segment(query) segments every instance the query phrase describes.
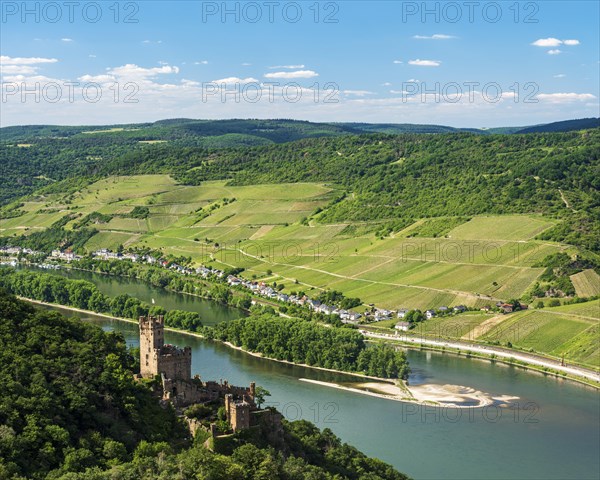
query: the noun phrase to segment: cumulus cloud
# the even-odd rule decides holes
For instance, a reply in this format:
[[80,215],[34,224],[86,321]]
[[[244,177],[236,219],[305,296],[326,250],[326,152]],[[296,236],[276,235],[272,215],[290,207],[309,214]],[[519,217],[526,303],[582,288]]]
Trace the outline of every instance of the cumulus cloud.
[[102,84],[113,83],[116,81],[116,77],[113,75],[107,74],[95,75],[91,75],[87,74],[79,77],[78,78],[79,81],[85,83],[95,83]]
[[268,73],[264,75],[265,78],[274,79],[288,79],[313,78],[318,76],[319,74],[311,70],[296,70],[298,71],[282,72],[278,72]]
[[257,79],[250,77],[242,79],[243,78],[235,77],[228,77],[224,78],[215,80],[212,80],[212,83],[221,84],[239,84],[256,83],[260,82]]
[[396,64],[401,64],[404,62],[400,60],[394,60],[393,63]]
[[26,65],[0,65],[0,71],[3,75],[8,74],[23,74],[21,75],[36,74],[37,68],[32,66]]
[[419,66],[432,67],[436,67],[440,66],[441,62],[436,60],[425,60],[417,59],[415,60],[411,60],[408,62],[410,65]]
[[562,40],[552,37],[548,37],[550,38],[545,38],[539,39],[533,42],[532,45],[540,47],[557,47],[562,45],[573,46],[581,44],[578,39],[572,39]]
[[596,98],[593,94],[585,93],[574,93],[562,93],[540,94],[537,95],[537,98],[543,101],[554,103],[567,103],[581,101],[587,101],[592,100]]
[[353,96],[357,96],[361,97],[374,94],[374,92],[363,90],[345,90],[342,92],[346,95]]
[[557,55],[563,52],[559,49],[552,49],[547,52],[550,55]]
[[301,69],[305,68],[305,65],[304,64],[300,64],[298,65],[285,65],[273,66],[267,67],[270,69]]
[[18,57],[0,56],[0,72],[5,80],[7,79],[6,75],[36,75],[39,68],[39,65],[47,63],[54,63],[59,60],[52,58],[30,57]]
[[125,65],[108,69],[108,73],[118,76],[125,77],[135,77],[142,78],[153,77],[160,74],[175,74],[179,72],[179,68],[175,66],[170,66],[166,65],[161,67],[147,68],[141,67],[135,64],[127,64]]
[[55,63],[59,61],[54,58],[30,57],[18,57],[0,56],[0,64],[13,65],[29,65],[47,63]]
[[70,43],[68,42],[73,42],[73,39],[69,38],[61,38],[61,41],[63,42]]
[[458,38],[452,35],[440,34],[434,34],[429,36],[423,35],[414,35],[413,37],[414,39],[435,40],[445,40]]
[[563,42],[561,40],[551,37],[543,39],[539,39],[533,42],[532,45],[540,47],[556,47],[562,45]]

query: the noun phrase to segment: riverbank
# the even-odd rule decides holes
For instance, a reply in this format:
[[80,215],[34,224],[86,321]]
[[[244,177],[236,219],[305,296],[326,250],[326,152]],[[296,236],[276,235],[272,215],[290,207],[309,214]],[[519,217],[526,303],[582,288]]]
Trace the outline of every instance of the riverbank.
[[[496,399],[485,393],[472,388],[456,385],[448,385],[428,384],[409,387],[405,385],[403,387],[397,384],[367,382],[350,385],[301,378],[300,381],[375,397],[406,403],[413,403],[424,406],[465,409],[486,407],[493,404]],[[501,399],[505,401],[516,399],[517,397],[505,397]]]
[[[271,358],[257,352],[251,352],[228,342],[218,341],[227,347],[258,358],[284,364],[343,375],[356,380],[345,385],[310,380],[301,378],[298,380],[316,383],[331,387],[386,399],[418,404],[459,408],[483,407],[492,403],[490,397],[467,387],[451,385],[424,385],[416,387],[410,387],[403,381],[366,375],[356,372],[349,372],[328,368],[295,363],[290,361]],[[139,323],[134,320],[67,306],[19,297],[21,299],[36,304],[85,314],[134,324]],[[202,334],[166,327],[166,330],[199,338],[205,338]],[[459,404],[466,402],[475,404],[465,406]]]
[[410,348],[428,347],[433,350],[453,353],[452,349],[461,352],[474,353],[476,357],[517,366],[530,370],[571,380],[600,389],[600,373],[581,367],[561,365],[556,361],[523,352],[513,352],[490,346],[467,344],[461,342],[441,341],[420,337],[384,335],[366,331],[365,337],[374,339],[387,341]]
[[[234,345],[229,342],[225,342],[218,340],[211,340],[220,343],[232,349],[237,350],[254,357],[285,364],[333,373],[340,374],[361,379],[367,379],[389,384],[395,384],[395,380],[365,375],[357,372],[350,372],[292,362],[273,358],[265,356],[258,352],[252,352]],[[16,297],[22,300],[35,304],[82,313],[89,315],[135,324],[139,323],[132,319],[124,318],[82,309],[74,307],[40,301],[23,297]],[[185,335],[206,339],[204,335],[197,333],[165,326],[165,330]]]

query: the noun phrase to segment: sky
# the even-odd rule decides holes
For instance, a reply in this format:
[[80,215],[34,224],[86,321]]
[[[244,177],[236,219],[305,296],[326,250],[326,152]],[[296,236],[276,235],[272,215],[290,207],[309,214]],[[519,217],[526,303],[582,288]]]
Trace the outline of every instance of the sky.
[[149,122],[167,118],[290,118],[310,121],[439,124],[461,127],[489,127],[530,125],[568,119],[600,116],[600,1],[485,2],[323,1],[206,2],[196,1],[63,1],[29,2],[1,0],[0,43],[0,126],[31,124],[91,125]]

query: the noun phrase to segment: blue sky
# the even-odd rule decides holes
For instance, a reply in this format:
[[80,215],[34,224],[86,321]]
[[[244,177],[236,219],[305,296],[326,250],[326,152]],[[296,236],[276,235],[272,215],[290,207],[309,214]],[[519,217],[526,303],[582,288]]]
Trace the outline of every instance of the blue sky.
[[1,27],[2,125],[44,123],[69,124],[129,123],[179,117],[204,118],[293,118],[316,121],[354,121],[441,124],[477,127],[531,124],[600,115],[599,108],[599,2],[440,2],[195,2],[80,2],[71,8],[69,2],[25,2],[2,1]]

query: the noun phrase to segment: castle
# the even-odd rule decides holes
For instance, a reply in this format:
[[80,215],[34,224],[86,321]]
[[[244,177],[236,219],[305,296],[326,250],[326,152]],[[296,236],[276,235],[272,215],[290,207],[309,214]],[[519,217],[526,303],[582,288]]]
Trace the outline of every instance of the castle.
[[197,403],[205,403],[219,401],[223,401],[228,420],[234,432],[246,429],[257,423],[261,413],[258,409],[255,402],[255,384],[251,383],[249,388],[229,385],[227,381],[217,382],[213,381],[203,382],[197,375],[192,378],[191,371],[191,347],[182,348],[164,343],[164,317],[142,316],[139,318],[140,340],[140,378],[153,378],[160,377],[162,389],[162,400],[171,404],[178,410]]

